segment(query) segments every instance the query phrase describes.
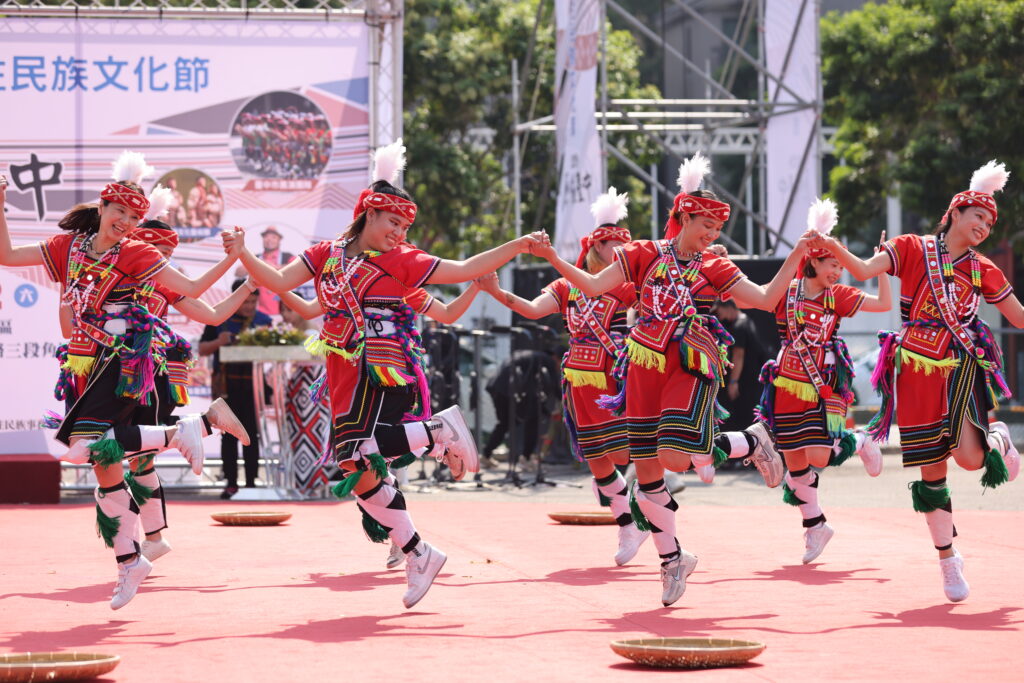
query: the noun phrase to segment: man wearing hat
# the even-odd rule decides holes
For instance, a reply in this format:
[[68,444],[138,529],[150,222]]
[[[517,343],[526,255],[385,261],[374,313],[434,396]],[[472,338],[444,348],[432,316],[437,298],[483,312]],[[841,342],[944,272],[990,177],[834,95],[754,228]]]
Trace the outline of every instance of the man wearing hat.
[[[295,258],[293,254],[281,251],[280,247],[283,236],[275,226],[268,226],[261,234],[263,242],[263,250],[259,255],[260,259],[278,268],[289,263]],[[268,315],[278,315],[280,311],[280,305],[276,295],[267,288],[261,288],[258,306],[258,310]]]

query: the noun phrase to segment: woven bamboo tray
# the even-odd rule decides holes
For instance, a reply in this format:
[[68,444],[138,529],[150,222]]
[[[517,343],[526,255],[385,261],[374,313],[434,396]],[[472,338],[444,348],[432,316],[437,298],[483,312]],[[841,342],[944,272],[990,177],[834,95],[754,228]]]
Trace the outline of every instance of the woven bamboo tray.
[[744,664],[760,654],[766,648],[765,644],[753,641],[713,638],[652,638],[645,639],[613,641],[610,645],[612,650],[618,654],[639,664],[661,668],[707,668],[733,666]]
[[40,681],[78,681],[92,679],[103,675],[114,669],[120,663],[120,657],[115,655],[75,652],[34,652],[23,653],[0,654],[0,683],[24,683]]
[[548,516],[553,520],[562,524],[577,525],[608,525],[615,524],[616,520],[609,511],[583,511],[581,512],[565,512],[549,513]]
[[214,513],[210,516],[221,524],[231,526],[270,526],[279,524],[291,518],[291,513],[284,512],[264,511],[237,511],[235,512]]

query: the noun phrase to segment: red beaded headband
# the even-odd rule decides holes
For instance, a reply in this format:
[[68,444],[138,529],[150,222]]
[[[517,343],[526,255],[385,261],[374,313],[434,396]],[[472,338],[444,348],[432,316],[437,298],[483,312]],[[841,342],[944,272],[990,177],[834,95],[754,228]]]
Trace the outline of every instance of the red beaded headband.
[[155,245],[167,245],[173,247],[177,247],[179,243],[179,237],[176,231],[172,229],[167,229],[147,227],[143,228],[138,228],[129,235],[130,238],[134,239]]
[[113,181],[105,186],[100,195],[101,199],[121,205],[132,210],[137,211],[140,215],[144,215],[148,210],[150,206],[149,200],[141,193],[129,187]]
[[589,250],[594,244],[604,241],[612,240],[617,241],[627,242],[631,241],[631,233],[627,228],[623,228],[613,224],[609,224],[600,226],[580,240],[581,252],[575,264],[577,268],[582,268]]
[[978,191],[970,190],[966,190],[955,195],[952,199],[945,213],[941,222],[945,223],[953,210],[965,206],[977,206],[989,210],[993,216],[993,225],[997,219],[998,215],[996,203],[994,197],[990,194]]
[[353,218],[356,218],[365,211],[370,208],[387,211],[394,213],[408,219],[412,223],[415,219],[417,211],[417,205],[413,202],[394,195],[376,192],[366,189],[360,195],[353,213]]
[[717,220],[728,221],[730,214],[730,206],[726,203],[713,199],[694,196],[681,192],[676,196],[672,213],[666,225],[665,239],[674,239],[681,231],[682,227],[674,217],[676,213],[707,216]]

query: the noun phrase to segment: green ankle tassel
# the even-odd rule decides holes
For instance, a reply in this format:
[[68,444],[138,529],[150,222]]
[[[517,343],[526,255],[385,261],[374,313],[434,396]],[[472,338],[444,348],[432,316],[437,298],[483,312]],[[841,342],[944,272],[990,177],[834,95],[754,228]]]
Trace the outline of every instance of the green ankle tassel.
[[649,521],[645,516],[640,507],[636,498],[636,481],[630,489],[629,500],[630,511],[632,519],[638,530],[643,531],[648,531],[652,529]]
[[913,505],[914,511],[925,513],[934,511],[947,505],[950,500],[950,492],[948,487],[944,486],[940,489],[936,489],[929,486],[923,481],[914,481],[909,484],[912,496]]
[[980,480],[983,487],[994,488],[1008,481],[1009,475],[1006,465],[1000,453],[996,449],[992,449],[985,455],[984,462],[985,471]]
[[372,453],[367,456],[369,463],[369,471],[373,472],[379,479],[383,480],[387,478],[388,474],[388,467],[387,463],[382,455],[378,453]]
[[844,463],[855,454],[856,446],[856,434],[851,431],[846,431],[840,442],[840,452],[833,455],[828,465],[838,467]]
[[719,447],[715,446],[712,451],[713,459],[713,466],[717,469],[729,459],[729,457],[727,453]]
[[155,489],[149,487],[139,483],[132,472],[128,472],[125,476],[125,480],[129,488],[130,494],[139,506],[144,505],[152,496]]
[[360,506],[359,508],[362,514],[362,523],[363,529],[367,537],[371,542],[378,543],[384,543],[389,540],[388,532]]
[[105,545],[109,548],[114,548],[114,539],[120,528],[120,517],[111,517],[107,516],[97,503],[96,507],[97,523],[97,530],[98,534],[103,540]]
[[124,457],[124,448],[114,439],[105,439],[94,442],[88,446],[93,464],[105,467],[121,463]]
[[407,453],[390,462],[390,468],[393,470],[409,466],[416,461],[416,457],[411,453]]
[[791,487],[787,484],[783,482],[783,502],[793,506],[799,506],[807,503],[799,498]]
[[339,499],[344,499],[351,494],[352,491],[359,481],[362,475],[362,471],[356,471],[351,473],[335,485],[331,490],[334,496]]

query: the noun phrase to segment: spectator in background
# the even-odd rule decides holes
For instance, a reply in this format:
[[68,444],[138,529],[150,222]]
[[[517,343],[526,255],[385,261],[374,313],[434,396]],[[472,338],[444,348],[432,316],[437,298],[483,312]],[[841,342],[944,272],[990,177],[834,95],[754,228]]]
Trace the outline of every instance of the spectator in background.
[[[200,340],[199,349],[200,356],[213,356],[212,398],[223,397],[250,435],[251,444],[243,447],[245,487],[255,487],[259,466],[259,435],[253,383],[253,369],[251,363],[219,363],[219,348],[236,344],[239,333],[250,328],[270,325],[272,321],[269,316],[257,310],[259,291],[251,281],[237,279],[232,285],[232,292],[245,285],[252,292],[240,306],[235,314],[219,326],[206,325]],[[225,433],[221,440],[221,455],[224,474],[228,483],[220,498],[228,499],[238,492],[238,439]]]
[[760,397],[761,387],[758,381],[760,370],[767,358],[765,346],[761,343],[753,320],[746,314],[738,309],[734,301],[730,299],[717,302],[712,311],[735,340],[728,350],[729,360],[733,365],[728,374],[726,390],[719,394],[719,399],[724,408],[730,412],[730,416],[721,427],[721,431],[739,431],[750,425],[754,420],[753,413]]
[[[281,251],[282,234],[273,226],[269,226],[261,234],[263,245],[263,251],[257,256],[263,261],[278,268],[291,262],[295,258],[293,254]],[[258,311],[268,315],[280,315],[280,301],[274,293],[267,288],[260,292]]]

